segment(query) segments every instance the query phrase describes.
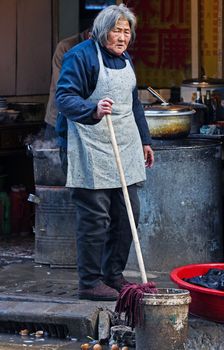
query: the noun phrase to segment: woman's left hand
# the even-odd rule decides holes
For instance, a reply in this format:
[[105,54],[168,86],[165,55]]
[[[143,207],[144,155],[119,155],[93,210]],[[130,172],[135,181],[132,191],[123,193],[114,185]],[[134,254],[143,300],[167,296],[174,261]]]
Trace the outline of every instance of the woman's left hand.
[[154,162],[154,153],[152,149],[149,145],[143,145],[143,149],[145,162],[145,167],[147,168],[151,168],[153,166]]

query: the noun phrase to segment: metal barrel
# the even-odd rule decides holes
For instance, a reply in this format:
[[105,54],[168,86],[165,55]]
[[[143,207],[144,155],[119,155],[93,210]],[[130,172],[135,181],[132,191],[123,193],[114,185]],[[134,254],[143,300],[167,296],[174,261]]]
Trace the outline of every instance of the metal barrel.
[[[223,260],[222,188],[222,174],[221,143],[215,140],[195,139],[164,140],[154,140],[153,148],[155,152],[155,163],[153,168],[147,170],[147,178],[143,186],[138,188],[141,208],[140,220],[138,230],[146,271],[169,271],[175,267],[187,264],[195,263],[218,262]],[[127,269],[138,270],[136,256],[132,246],[129,256]]]
[[144,349],[151,350],[183,350],[186,339],[187,341],[189,303],[191,302],[190,291],[170,288],[168,289],[158,289],[158,294],[145,294],[143,300],[142,305],[138,306],[143,309],[143,324],[139,325],[135,328],[136,338],[136,350],[140,350]]
[[36,185],[57,186],[64,186],[66,182],[66,177],[61,167],[61,162],[59,154],[59,148],[46,149],[42,148],[42,149],[32,149],[33,157],[34,180]]
[[35,208],[35,262],[46,264],[57,267],[76,267],[76,248],[75,225],[75,218],[76,212],[74,202],[72,198],[72,189],[60,186],[36,186],[36,194],[39,199],[39,203]]

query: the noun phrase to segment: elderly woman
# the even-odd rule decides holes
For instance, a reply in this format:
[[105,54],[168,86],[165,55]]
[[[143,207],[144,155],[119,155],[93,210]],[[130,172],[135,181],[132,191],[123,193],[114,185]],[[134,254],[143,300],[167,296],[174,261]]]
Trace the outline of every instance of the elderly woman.
[[94,22],[91,38],[76,46],[65,54],[56,94],[59,113],[57,127],[62,147],[67,147],[67,153],[68,165],[66,186],[74,189],[74,198],[77,208],[77,226],[75,230],[77,241],[77,260],[79,279],[79,298],[93,300],[116,300],[118,293],[125,284],[129,283],[122,274],[126,265],[132,240],[132,236],[120,182],[105,116],[109,113],[112,118],[135,220],[137,226],[139,215],[139,202],[137,192],[137,184],[146,178],[145,167],[151,167],[153,163],[153,152],[150,146],[151,140],[143,109],[137,95],[136,79],[130,57],[126,51],[128,45],[134,41],[136,20],[135,16],[124,4],[109,6],[100,12]]

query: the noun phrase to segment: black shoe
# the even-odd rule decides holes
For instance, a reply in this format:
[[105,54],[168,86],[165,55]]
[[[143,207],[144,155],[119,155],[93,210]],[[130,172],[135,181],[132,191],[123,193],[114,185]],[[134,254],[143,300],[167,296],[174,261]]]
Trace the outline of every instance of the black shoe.
[[111,288],[102,282],[101,281],[98,285],[92,288],[80,288],[78,292],[79,299],[83,299],[97,301],[116,301],[119,295],[119,294],[115,289]]
[[106,285],[118,291],[119,292],[121,291],[123,287],[127,285],[131,285],[132,283],[126,280],[123,276],[122,274],[121,276],[113,280],[105,279],[104,282]]

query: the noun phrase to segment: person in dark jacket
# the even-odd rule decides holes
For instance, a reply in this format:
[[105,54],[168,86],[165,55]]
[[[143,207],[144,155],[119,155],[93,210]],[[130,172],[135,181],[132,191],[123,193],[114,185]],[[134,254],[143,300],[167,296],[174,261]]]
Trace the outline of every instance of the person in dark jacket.
[[57,44],[52,60],[52,73],[49,93],[49,97],[47,105],[44,119],[45,123],[45,139],[50,140],[56,138],[57,134],[55,130],[56,123],[58,112],[55,99],[56,88],[62,64],[63,56],[66,52],[74,46],[87,39],[90,37],[91,27],[82,32],[66,38],[62,40]]
[[110,114],[112,119],[136,224],[139,218],[139,202],[137,192],[137,184],[146,179],[145,167],[152,167],[154,160],[150,135],[142,106],[138,98],[136,79],[131,59],[126,49],[135,39],[136,16],[124,4],[108,6],[98,14],[93,24],[92,37],[69,50],[64,56],[62,67],[57,87],[56,98],[59,111],[57,122],[57,130],[61,147],[67,149],[68,168],[66,186],[74,189],[74,198],[77,210],[76,224],[77,250],[77,262],[79,278],[79,298],[93,300],[116,300],[122,287],[128,283],[123,274],[127,261],[132,240],[132,236],[118,172],[105,116]]

